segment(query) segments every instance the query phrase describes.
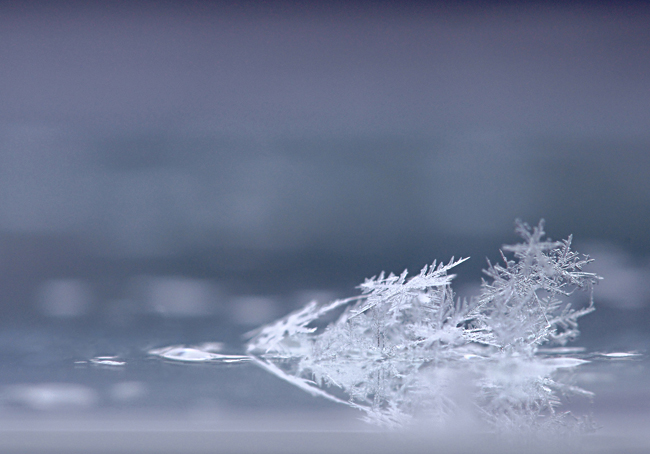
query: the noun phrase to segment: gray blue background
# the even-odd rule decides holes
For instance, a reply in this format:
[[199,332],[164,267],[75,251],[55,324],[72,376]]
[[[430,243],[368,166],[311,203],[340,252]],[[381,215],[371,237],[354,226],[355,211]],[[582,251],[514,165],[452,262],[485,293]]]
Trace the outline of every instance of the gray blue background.
[[[535,224],[543,217],[553,240],[574,234],[576,249],[597,258],[591,270],[605,277],[595,292],[598,311],[584,318],[582,343],[592,348],[646,351],[650,307],[650,9],[642,2],[170,2],[0,2],[0,380],[4,388],[0,416],[11,419],[16,407],[43,414],[11,386],[55,382],[95,390],[103,399],[79,400],[59,392],[65,408],[230,408],[277,408],[287,413],[313,400],[256,372],[218,372],[226,385],[213,387],[214,370],[147,363],[146,349],[177,343],[221,341],[240,352],[243,333],[315,298],[321,301],[355,294],[354,286],[381,271],[417,271],[426,263],[467,255],[473,258],[458,268],[457,291],[465,297],[477,293],[486,257],[496,262],[501,245],[518,241],[513,232],[515,217]],[[641,372],[626,368],[630,383],[627,404],[603,403],[602,408],[650,408]],[[73,364],[98,355],[119,355],[132,366],[125,372],[73,368]],[[147,393],[110,398],[115,383],[140,383]]]
[[[474,257],[460,273],[470,281],[478,281],[487,256],[496,259],[499,246],[515,240],[512,230],[515,217],[534,223],[545,217],[550,237],[557,239],[573,234],[582,250],[607,250],[638,272],[648,276],[650,201],[650,10],[638,3],[365,3],[89,2],[2,2],[0,11],[0,311],[5,317],[41,314],[39,288],[51,280],[83,280],[93,301],[78,312],[99,314],[118,299],[127,308],[139,304],[129,287],[141,277],[160,276],[208,280],[227,293],[276,293],[350,287],[380,271],[417,270],[425,263],[461,255]],[[648,306],[648,287],[639,289],[628,306]],[[232,304],[215,296],[207,305]]]

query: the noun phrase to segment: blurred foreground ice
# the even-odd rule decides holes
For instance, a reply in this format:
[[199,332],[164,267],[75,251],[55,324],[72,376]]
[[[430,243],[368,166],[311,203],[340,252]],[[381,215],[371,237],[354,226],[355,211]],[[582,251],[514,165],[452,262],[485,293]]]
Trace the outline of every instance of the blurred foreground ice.
[[[479,430],[466,420],[454,420],[443,433],[424,426],[386,436],[360,421],[357,411],[308,394],[258,368],[249,361],[230,363],[212,360],[211,354],[237,355],[242,347],[219,343],[209,323],[184,320],[171,329],[162,325],[141,326],[140,331],[85,330],[82,324],[67,324],[56,330],[12,329],[12,338],[0,335],[0,451],[26,453],[81,452],[130,453],[205,453],[209,452],[276,453],[355,453],[426,453],[435,446],[436,452],[535,453],[603,453],[618,452],[640,454],[650,449],[646,426],[650,416],[649,366],[647,356],[603,349],[578,368],[573,378],[576,384],[595,392],[593,403],[575,400],[568,407],[578,413],[591,413],[599,428],[595,433],[562,440],[501,440]],[[183,362],[148,354],[153,349],[168,353],[201,352],[202,361]],[[549,357],[586,354],[575,347],[573,351],[546,352]],[[100,364],[103,360],[125,362],[118,366]]]

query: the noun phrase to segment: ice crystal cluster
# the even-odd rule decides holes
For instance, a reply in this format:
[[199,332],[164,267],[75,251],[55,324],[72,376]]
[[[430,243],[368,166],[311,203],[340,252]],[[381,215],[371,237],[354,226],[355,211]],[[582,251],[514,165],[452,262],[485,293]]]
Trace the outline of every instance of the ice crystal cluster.
[[248,352],[262,367],[309,392],[363,410],[368,421],[389,426],[403,426],[416,417],[444,424],[462,417],[488,424],[496,430],[528,430],[565,424],[567,413],[559,410],[563,398],[569,394],[591,394],[562,381],[562,371],[570,370],[587,361],[565,354],[571,350],[563,346],[578,335],[578,318],[593,310],[593,302],[577,310],[565,298],[577,289],[590,290],[599,277],[582,269],[592,260],[571,250],[571,237],[559,243],[544,239],[543,221],[533,228],[518,220],[515,231],[525,240],[520,244],[502,247],[503,264],[488,264],[480,295],[467,300],[456,299],[450,285],[454,275],[448,272],[467,259],[426,266],[415,276],[384,274],[368,279],[360,285],[361,295],[322,305],[314,302],[259,330],[248,344]]

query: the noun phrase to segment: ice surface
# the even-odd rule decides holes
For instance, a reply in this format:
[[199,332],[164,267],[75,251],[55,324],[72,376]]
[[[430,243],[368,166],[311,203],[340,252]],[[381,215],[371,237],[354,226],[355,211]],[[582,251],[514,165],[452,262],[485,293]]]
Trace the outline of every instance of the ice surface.
[[[59,452],[150,453],[205,453],[213,451],[251,453],[304,453],[306,445],[313,453],[430,453],[433,446],[440,453],[579,453],[583,454],[619,452],[638,454],[650,451],[647,423],[650,417],[647,356],[627,357],[623,359],[604,357],[592,358],[579,351],[575,355],[592,361],[573,368],[556,369],[572,376],[576,384],[594,392],[593,403],[586,399],[574,399],[567,408],[577,414],[592,413],[599,430],[548,446],[548,441],[518,437],[503,440],[480,430],[461,414],[442,431],[428,424],[388,435],[360,420],[358,411],[330,400],[314,396],[247,361],[232,363],[216,361],[182,362],[150,354],[152,338],[159,346],[180,347],[182,339],[189,339],[186,348],[235,354],[242,349],[231,337],[226,344],[208,341],[218,323],[217,319],[203,325],[201,321],[182,321],[174,331],[154,324],[142,324],[140,329],[102,334],[102,342],[97,341],[100,329],[89,330],[81,323],[63,325],[57,330],[5,329],[0,337],[2,364],[0,371],[0,452],[41,453]],[[76,364],[79,359],[102,357],[106,352],[113,352],[126,366],[101,366],[88,362]],[[480,353],[468,353],[462,364],[485,361]],[[35,348],[39,342],[43,349],[11,356],[19,348]],[[642,345],[630,345],[628,350],[618,349],[613,353],[641,351]],[[544,355],[548,359],[573,355],[565,352]]]

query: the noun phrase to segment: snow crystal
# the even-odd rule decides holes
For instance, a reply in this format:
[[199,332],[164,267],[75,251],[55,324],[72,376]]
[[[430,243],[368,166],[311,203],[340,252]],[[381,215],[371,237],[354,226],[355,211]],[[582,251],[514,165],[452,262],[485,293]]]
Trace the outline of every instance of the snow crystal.
[[[468,259],[426,266],[410,279],[406,270],[399,275],[381,273],[359,285],[362,295],[322,305],[314,302],[256,331],[246,348],[257,363],[272,373],[309,392],[364,411],[369,422],[401,428],[415,417],[443,423],[469,413],[498,431],[527,430],[563,426],[568,413],[557,411],[564,396],[571,394],[591,397],[592,393],[563,382],[562,372],[589,362],[569,355],[583,351],[563,346],[578,336],[578,319],[594,310],[591,299],[588,307],[574,308],[564,298],[577,289],[589,291],[600,277],[582,270],[592,260],[571,250],[571,237],[559,243],[544,239],[543,221],[533,228],[518,221],[515,231],[524,239],[523,243],[503,247],[503,251],[514,254],[512,260],[502,253],[503,264],[488,264],[480,295],[468,300],[456,299],[450,285],[454,276],[448,272]],[[324,328],[318,322],[334,310],[343,311],[337,319]]]

